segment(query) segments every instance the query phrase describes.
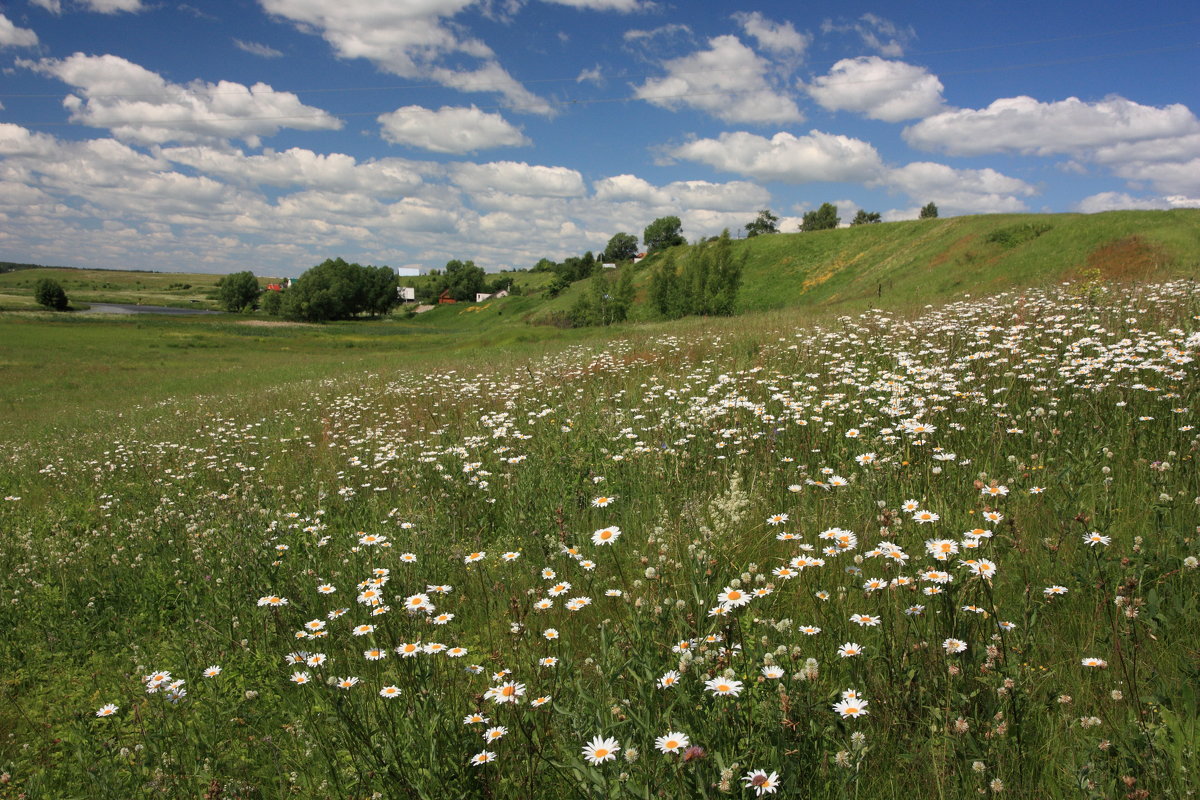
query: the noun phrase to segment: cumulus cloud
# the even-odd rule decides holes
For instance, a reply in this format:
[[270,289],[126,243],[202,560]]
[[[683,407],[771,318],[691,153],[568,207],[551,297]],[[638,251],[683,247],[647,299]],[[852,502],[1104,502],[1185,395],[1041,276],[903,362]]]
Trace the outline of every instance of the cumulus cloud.
[[232,183],[253,186],[298,187],[329,192],[357,192],[376,197],[395,197],[410,194],[424,183],[417,165],[398,159],[359,163],[354,157],[340,153],[322,154],[296,147],[280,152],[268,150],[256,155],[247,155],[241,151],[207,146],[162,148],[158,154],[170,161],[188,166],[199,172]]
[[791,22],[777,23],[766,18],[759,12],[736,12],[732,18],[742,26],[743,31],[755,39],[760,49],[781,56],[796,58],[802,57],[811,43],[811,35],[796,31]]
[[249,87],[225,80],[214,84],[197,80],[185,85],[171,83],[143,67],[114,55],[92,56],[77,53],[63,60],[49,59],[23,64],[34,70],[57,78],[81,91],[63,100],[73,122],[110,129],[118,138],[142,144],[215,141],[238,138],[256,145],[260,136],[271,135],[285,127],[306,130],[340,129],[342,122],[321,109],[302,104],[294,93],[278,92],[262,82]]
[[47,11],[56,15],[62,14],[61,0],[29,0],[30,3]]
[[499,114],[485,112],[475,107],[443,107],[435,111],[421,106],[406,106],[378,117],[383,138],[391,143],[420,148],[439,153],[463,154],[485,149],[528,145],[532,142]]
[[637,203],[650,210],[665,209],[700,209],[712,211],[742,211],[760,206],[770,201],[770,193],[758,184],[742,181],[719,183],[700,180],[676,181],[659,187],[631,173],[604,178],[593,183],[593,195],[596,200],[607,203]]
[[1148,183],[1156,190],[1168,195],[1188,195],[1194,197],[1200,196],[1200,156],[1185,162],[1172,162],[1168,161],[1154,162],[1141,161],[1122,164],[1114,168],[1113,172],[1119,177],[1139,183]]
[[648,10],[654,7],[655,3],[649,0],[544,0],[544,2],[568,6],[579,9],[603,11],[613,11],[625,13]]
[[676,38],[683,38],[690,39],[692,35],[692,29],[688,25],[681,23],[670,23],[653,29],[634,29],[628,30],[623,34],[623,38],[626,43],[643,43],[652,40],[662,40]]
[[940,209],[953,213],[987,213],[1018,212],[1028,210],[1022,198],[1033,196],[1039,192],[1034,186],[991,169],[956,169],[943,164],[928,162],[915,162],[902,167],[888,170],[876,183],[903,192],[918,202],[935,202]]
[[0,13],[0,47],[32,47],[38,45],[38,37],[32,29],[19,28],[4,15]]
[[491,190],[519,195],[553,197],[575,197],[584,194],[584,185],[581,173],[570,168],[533,165],[522,162],[500,161],[481,164],[467,162],[454,165],[451,174],[453,182],[467,192],[485,192]]
[[793,99],[771,87],[766,78],[771,64],[733,36],[726,35],[709,39],[709,49],[664,62],[667,76],[649,79],[634,91],[635,97],[664,108],[673,109],[688,107],[703,111],[727,122],[758,123],[779,123],[800,121],[804,118]]
[[943,86],[939,79],[922,67],[899,61],[885,60],[875,55],[841,60],[835,63],[827,75],[818,77],[804,88],[817,103],[829,110],[846,110],[862,114],[870,118],[891,122],[928,116],[939,111],[944,102],[942,95]]
[[[533,113],[550,114],[554,111],[548,102],[525,89],[495,60],[493,51],[482,40],[463,35],[449,20],[475,1],[470,0],[325,0],[258,0],[265,11],[295,24],[300,30],[320,34],[340,57],[349,59],[364,58],[390,73],[410,78],[425,77],[461,91],[498,93],[510,107]],[[464,57],[481,60],[484,64],[473,68],[450,67],[445,61]]]
[[905,129],[902,137],[915,148],[965,156],[1005,152],[1042,155],[1076,153],[1146,140],[1187,136],[1200,132],[1200,122],[1186,106],[1178,104],[1161,107],[1145,106],[1116,95],[1097,102],[1086,102],[1074,97],[1061,101],[1044,103],[1027,96],[997,99],[985,109],[962,109],[946,111],[927,118]]
[[865,46],[885,56],[894,58],[902,56],[906,47],[916,36],[915,31],[911,26],[901,27],[887,19],[871,13],[866,13],[853,22],[849,23],[824,20],[821,30],[825,33],[835,32],[856,34]]
[[670,150],[670,154],[675,157],[707,164],[717,170],[736,173],[764,181],[778,181],[786,183],[835,182],[843,181],[864,182],[876,178],[883,170],[882,160],[873,146],[859,139],[812,130],[808,135],[798,136],[785,132],[778,133],[769,139],[745,132],[724,132],[715,139],[709,138],[692,141]]
[[143,6],[141,0],[82,0],[83,4],[92,11],[100,13],[111,14],[123,12],[135,13],[145,10],[145,6]]
[[250,54],[266,58],[277,58],[282,57],[283,53],[277,49],[261,43],[244,41],[240,39],[234,38],[233,41],[236,47],[241,50]]

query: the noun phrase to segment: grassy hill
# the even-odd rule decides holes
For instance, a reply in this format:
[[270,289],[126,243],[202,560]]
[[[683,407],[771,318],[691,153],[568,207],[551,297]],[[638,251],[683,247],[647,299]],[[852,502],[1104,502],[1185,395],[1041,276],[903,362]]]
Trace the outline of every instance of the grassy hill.
[[[1169,211],[1122,211],[1097,214],[1031,214],[985,215],[888,223],[808,233],[779,234],[734,242],[734,254],[746,258],[738,309],[740,313],[798,306],[817,306],[850,312],[871,305],[910,308],[969,294],[1048,285],[1062,281],[1095,278],[1106,281],[1152,280],[1181,275],[1200,275],[1200,210],[1181,209]],[[529,317],[532,322],[567,310],[586,286],[581,281]],[[644,300],[651,273],[667,253],[648,258],[635,267],[640,300]],[[644,305],[635,309],[635,319],[652,318],[653,311]],[[686,258],[693,246],[682,246],[669,252],[677,259]]]

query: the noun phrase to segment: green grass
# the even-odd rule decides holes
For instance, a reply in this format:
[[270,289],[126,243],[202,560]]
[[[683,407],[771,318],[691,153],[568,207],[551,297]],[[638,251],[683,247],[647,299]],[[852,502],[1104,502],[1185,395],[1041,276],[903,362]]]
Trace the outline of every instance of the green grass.
[[[1024,291],[906,315],[873,312],[813,326],[807,309],[586,332],[507,324],[529,297],[474,312],[439,308],[423,320],[255,329],[225,318],[113,321],[30,316],[3,322],[4,359],[22,358],[15,383],[38,386],[37,362],[63,369],[7,424],[0,475],[0,753],[0,798],[277,797],[685,797],[751,796],[742,783],[752,769],[779,773],[779,797],[1007,797],[1185,797],[1197,786],[1196,535],[1197,362],[1181,358],[1200,319],[1196,283],[1159,287],[1130,284],[1090,293]],[[858,543],[791,578],[773,571],[836,541],[818,535],[835,527],[855,533]],[[57,383],[89,363],[118,369],[127,350],[129,372],[108,385]],[[930,557],[926,540],[968,541],[976,527],[993,534],[944,563]],[[653,741],[671,730],[685,733],[703,756],[660,755]],[[389,612],[375,616],[356,598],[378,571]],[[416,641],[466,648],[462,659],[431,652],[407,659],[393,649]],[[617,759],[591,765],[582,747],[598,735],[619,741]],[[848,688],[864,694],[868,715],[843,718],[831,708]],[[483,695],[508,679],[525,685],[524,703],[499,705]],[[771,589],[725,616],[709,616],[722,594]],[[145,677],[165,669],[187,693],[148,692]],[[744,685],[737,697],[716,697],[704,684],[727,673]],[[419,593],[453,620],[402,610]],[[993,579],[973,578],[964,558],[993,560]],[[911,584],[866,592],[864,582],[904,575]],[[941,516],[927,525],[902,508],[908,500]],[[326,654],[323,666],[286,662],[298,651]],[[593,545],[593,531],[619,527],[613,544]],[[902,548],[905,564],[877,554],[885,541]],[[954,575],[945,585],[919,579],[930,568]],[[863,656],[838,657],[843,642],[861,643]],[[670,669],[683,673],[676,688],[656,686]],[[489,724],[508,728],[499,740],[483,741]],[[470,765],[479,752],[496,752],[494,763]],[[517,342],[514,330],[547,337]],[[492,722],[463,724],[476,711]]]

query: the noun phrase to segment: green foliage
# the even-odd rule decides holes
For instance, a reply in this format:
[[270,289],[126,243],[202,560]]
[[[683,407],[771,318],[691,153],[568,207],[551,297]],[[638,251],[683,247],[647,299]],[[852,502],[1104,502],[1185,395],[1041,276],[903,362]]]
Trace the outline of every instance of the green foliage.
[[552,298],[556,297],[571,286],[571,282],[560,275],[556,275],[546,287],[546,293],[547,297]]
[[611,237],[602,256],[602,261],[608,263],[619,263],[633,259],[637,253],[637,238],[631,234],[623,232],[618,232]]
[[938,209],[935,203],[931,201],[920,210],[919,219],[934,219],[939,217]]
[[217,300],[222,309],[235,313],[254,308],[262,291],[254,274],[248,270],[224,275],[217,284]]
[[632,280],[632,265],[626,265],[618,269],[615,279],[610,277],[602,271],[596,272],[589,280],[586,291],[578,297],[568,313],[568,319],[572,327],[606,326],[626,320],[633,303],[635,291]]
[[801,232],[809,232],[833,229],[837,228],[840,222],[836,206],[827,202],[821,205],[817,210],[804,213],[802,219]]
[[283,293],[279,291],[265,291],[262,296],[260,302],[260,309],[265,313],[271,316],[278,316],[282,313],[283,305]]
[[65,311],[69,305],[67,296],[61,285],[55,280],[48,278],[43,278],[37,281],[34,291],[34,298],[38,304],[48,309],[59,311]]
[[685,244],[686,240],[682,234],[682,226],[680,218],[676,216],[669,216],[656,219],[644,229],[643,242],[647,248],[647,253],[651,254],[675,246]]
[[653,273],[649,292],[650,302],[661,315],[669,319],[676,319],[688,315],[711,316],[728,316],[734,313],[738,293],[740,289],[745,256],[737,257],[733,255],[730,236],[727,229],[716,241],[693,248],[678,270],[673,259],[664,261]]
[[387,313],[398,304],[397,290],[398,280],[394,271],[388,267],[364,266],[338,258],[327,260],[305,272],[285,293],[282,303],[282,314],[289,319],[313,322],[322,322],[349,318],[364,313],[375,316]]
[[1034,223],[1030,222],[1004,227],[989,233],[985,240],[989,243],[995,243],[1006,249],[1010,249],[1037,238],[1052,229],[1052,225],[1048,223]]
[[851,227],[869,224],[881,223],[881,214],[878,212],[868,212],[863,209],[859,209],[851,223]]
[[768,209],[763,209],[758,214],[756,219],[746,224],[745,229],[747,238],[752,238],[761,235],[765,235],[774,234],[779,232],[778,223],[779,218]]

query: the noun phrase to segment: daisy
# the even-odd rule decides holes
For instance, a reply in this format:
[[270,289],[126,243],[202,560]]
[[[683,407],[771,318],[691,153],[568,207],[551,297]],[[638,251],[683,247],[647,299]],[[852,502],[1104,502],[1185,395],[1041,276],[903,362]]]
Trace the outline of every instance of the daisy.
[[505,726],[495,726],[486,730],[483,735],[484,740],[489,743],[498,740],[507,734],[508,730]]
[[666,689],[677,685],[680,680],[680,673],[675,670],[670,670],[665,673],[658,679],[657,684],[659,688]]
[[486,552],[480,551],[478,552],[473,552],[464,557],[464,563],[468,564],[480,561],[481,560],[486,557]]
[[292,682],[298,685],[308,684],[312,678],[308,672],[292,672],[294,673],[289,677]]
[[379,693],[381,697],[388,699],[395,698],[401,694],[401,690],[397,687],[393,685],[389,685],[382,688]]
[[789,520],[789,515],[786,513],[778,513],[768,517],[766,521],[768,525],[776,526],[784,523]]
[[776,539],[779,541],[795,541],[803,538],[797,534],[793,533],[786,532],[782,532],[776,535]]
[[555,667],[558,662],[558,658],[551,656],[549,657],[545,657],[539,660],[539,665],[543,667]]
[[612,544],[621,534],[620,529],[615,526],[611,526],[595,531],[592,536],[592,541],[594,545],[598,545]]
[[449,623],[456,616],[452,613],[442,613],[432,618],[431,623],[439,625],[444,625]]
[[405,553],[400,555],[400,560],[405,563],[415,563],[417,560],[417,556],[412,553]]
[[673,754],[678,753],[687,748],[690,744],[689,738],[686,734],[679,732],[669,732],[665,735],[655,739],[655,746],[662,754]]
[[497,757],[496,753],[488,751],[481,751],[471,757],[470,762],[472,766],[480,766],[495,760]]
[[1059,585],[1056,585],[1047,587],[1043,590],[1043,594],[1048,597],[1056,595],[1064,595],[1069,591],[1066,587]]
[[760,670],[764,678],[772,680],[776,680],[782,678],[784,674],[784,670],[778,666],[765,666]]
[[550,702],[551,697],[547,695],[548,696],[541,696],[530,701],[530,706],[536,708]]
[[460,646],[454,646],[445,651],[447,657],[456,658],[462,657],[468,654],[468,650]]
[[373,661],[381,660],[386,657],[386,651],[378,649],[365,650],[363,655],[366,660]]
[[107,717],[116,714],[119,709],[119,707],[115,704],[110,703],[103,706],[95,712],[97,717]]
[[809,625],[801,626],[798,630],[803,633],[807,635],[815,635],[820,633],[822,629],[820,627]]
[[426,611],[431,612],[435,610],[427,594],[422,593],[418,593],[405,598],[405,607],[409,612]]
[[525,695],[525,685],[517,682],[507,682],[501,685],[489,688],[484,694],[484,698],[492,700],[497,704],[510,703],[516,704],[521,696]]
[[521,554],[519,552],[512,551],[503,553],[501,557],[503,561],[510,562],[514,561],[519,558]]
[[745,775],[742,779],[745,783],[747,788],[754,788],[757,797],[767,793],[775,793],[779,785],[779,777],[777,773],[773,771],[769,775],[763,770],[753,770]]
[[926,510],[919,510],[913,513],[913,520],[919,524],[937,522],[941,516],[934,512]]
[[1108,663],[1104,660],[1096,657],[1086,657],[1081,660],[1081,664],[1086,667],[1106,668]]
[[338,687],[344,689],[349,689],[356,685],[359,681],[359,677],[347,677],[338,679],[337,684]]
[[542,634],[545,639],[550,640],[555,640],[559,638],[559,633],[557,629],[553,628],[547,628]]
[[336,587],[330,584],[323,584],[317,587],[317,592],[324,594],[331,594],[336,591]]
[[485,724],[491,721],[490,719],[480,713],[477,712],[472,714],[467,715],[463,720],[463,725],[480,724]]
[[869,701],[856,699],[844,699],[832,705],[833,711],[841,715],[843,719],[852,717],[856,718],[868,714],[866,707]]
[[547,598],[543,598],[534,603],[533,606],[535,610],[546,610],[552,608],[554,604],[554,601]]
[[623,596],[623,591],[619,589],[609,589],[604,593],[608,597],[619,597]]
[[795,577],[798,573],[792,568],[785,566],[781,566],[773,569],[773,574],[778,578],[787,580]]
[[857,614],[850,617],[850,621],[860,625],[873,627],[879,625],[882,617],[863,614]]
[[216,665],[212,665],[205,669],[202,673],[203,677],[210,678],[215,677],[222,672],[222,668]]
[[983,517],[990,522],[997,523],[1003,520],[1004,517],[1002,513],[993,511],[988,511],[983,513]]
[[352,634],[356,636],[362,636],[370,634],[374,631],[374,626],[367,624],[357,625],[352,631]]
[[743,682],[737,680],[718,677],[709,680],[705,682],[705,686],[706,690],[711,691],[714,696],[732,696],[736,697],[741,691],[743,687]]
[[1083,536],[1083,541],[1094,548],[1097,544],[1107,546],[1111,543],[1111,537],[1100,534],[1099,532],[1093,531]]
[[552,569],[547,567],[542,569],[541,573],[541,577],[546,580],[553,580],[556,576],[556,572]]
[[857,656],[862,654],[863,650],[862,646],[856,643],[847,642],[838,647],[838,655],[843,658]]
[[548,590],[548,594],[554,597],[564,594],[570,590],[572,585],[568,582],[560,582]]
[[411,642],[409,643],[403,643],[395,648],[395,652],[405,658],[412,658],[422,653],[423,649],[420,642]]
[[947,638],[943,643],[943,647],[948,654],[955,654],[963,652],[967,649],[967,643],[961,640],[954,638]]
[[591,502],[592,507],[599,508],[604,508],[610,505],[614,501],[614,497],[601,496],[593,499]]
[[753,597],[748,593],[728,586],[717,596],[718,601],[723,605],[730,607],[739,607],[748,604]]
[[613,738],[603,738],[597,734],[590,743],[581,748],[584,757],[591,765],[595,766],[609,760],[615,759],[615,753],[621,749],[617,740]]

